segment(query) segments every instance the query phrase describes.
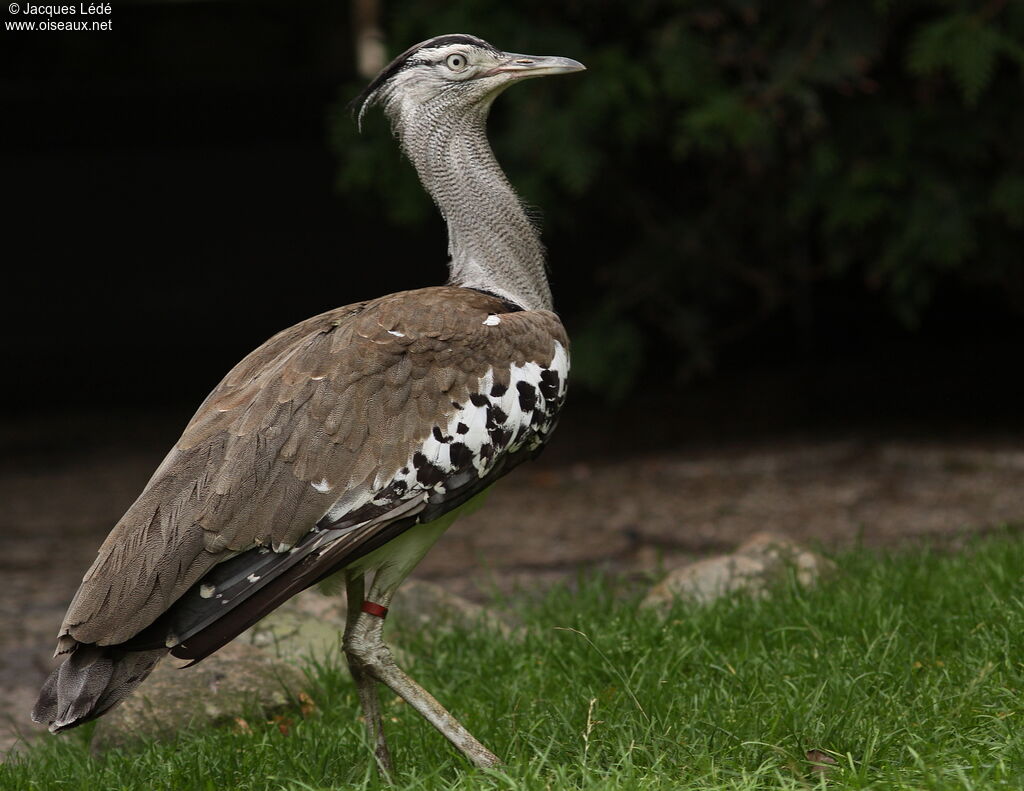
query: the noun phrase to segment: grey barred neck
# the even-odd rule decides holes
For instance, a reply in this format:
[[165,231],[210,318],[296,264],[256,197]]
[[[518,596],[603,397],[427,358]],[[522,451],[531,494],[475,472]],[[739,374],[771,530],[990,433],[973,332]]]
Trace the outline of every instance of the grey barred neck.
[[546,273],[544,249],[536,229],[527,216],[522,204],[493,154],[486,133],[486,121],[491,101],[464,107],[446,105],[440,96],[436,101],[411,113],[397,113],[393,118],[395,130],[421,181],[436,203],[448,226],[451,284],[490,292],[528,310],[552,310],[552,300]]

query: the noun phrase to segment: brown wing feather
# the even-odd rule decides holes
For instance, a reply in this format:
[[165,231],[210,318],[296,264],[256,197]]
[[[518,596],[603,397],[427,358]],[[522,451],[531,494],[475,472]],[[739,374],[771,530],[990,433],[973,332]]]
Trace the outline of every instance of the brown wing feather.
[[[259,544],[281,548],[296,544],[342,495],[352,496],[373,488],[395,472],[456,403],[465,402],[491,367],[499,383],[508,365],[551,361],[554,339],[567,346],[564,330],[554,314],[543,312],[503,312],[508,309],[496,298],[461,288],[443,287],[402,293],[333,310],[277,334],[236,366],[204,402],[141,495],[108,536],[69,609],[61,630],[63,650],[78,642],[108,645],[124,642],[152,622],[217,563]],[[482,323],[491,313],[502,313],[501,329]]]

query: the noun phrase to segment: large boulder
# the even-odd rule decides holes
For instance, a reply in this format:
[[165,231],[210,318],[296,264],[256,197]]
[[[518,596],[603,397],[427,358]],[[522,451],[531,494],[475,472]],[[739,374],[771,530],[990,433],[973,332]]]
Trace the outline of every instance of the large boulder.
[[640,606],[666,612],[678,598],[697,604],[705,605],[725,596],[741,591],[757,596],[765,595],[771,587],[783,581],[791,569],[800,585],[810,586],[823,576],[834,572],[835,563],[781,535],[770,533],[758,533],[746,541],[733,553],[700,560],[675,569],[649,591]]

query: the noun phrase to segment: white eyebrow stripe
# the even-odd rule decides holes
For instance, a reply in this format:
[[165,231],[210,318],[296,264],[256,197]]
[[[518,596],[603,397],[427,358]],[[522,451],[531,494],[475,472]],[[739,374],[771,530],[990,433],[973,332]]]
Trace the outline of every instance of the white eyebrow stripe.
[[419,54],[428,55],[432,58],[432,62],[436,64],[444,61],[450,54],[459,54],[469,56],[469,45],[463,44],[451,44],[441,47],[432,48],[421,50]]

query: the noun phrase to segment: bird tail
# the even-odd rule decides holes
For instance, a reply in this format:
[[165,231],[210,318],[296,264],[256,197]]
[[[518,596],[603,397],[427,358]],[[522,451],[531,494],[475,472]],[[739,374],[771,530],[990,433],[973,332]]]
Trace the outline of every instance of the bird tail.
[[144,651],[128,651],[116,646],[101,646],[90,644],[79,644],[65,661],[50,674],[43,686],[32,713],[33,721],[47,724],[53,733],[77,726],[102,715],[132,692],[149,674],[157,663],[168,652],[164,648]]

